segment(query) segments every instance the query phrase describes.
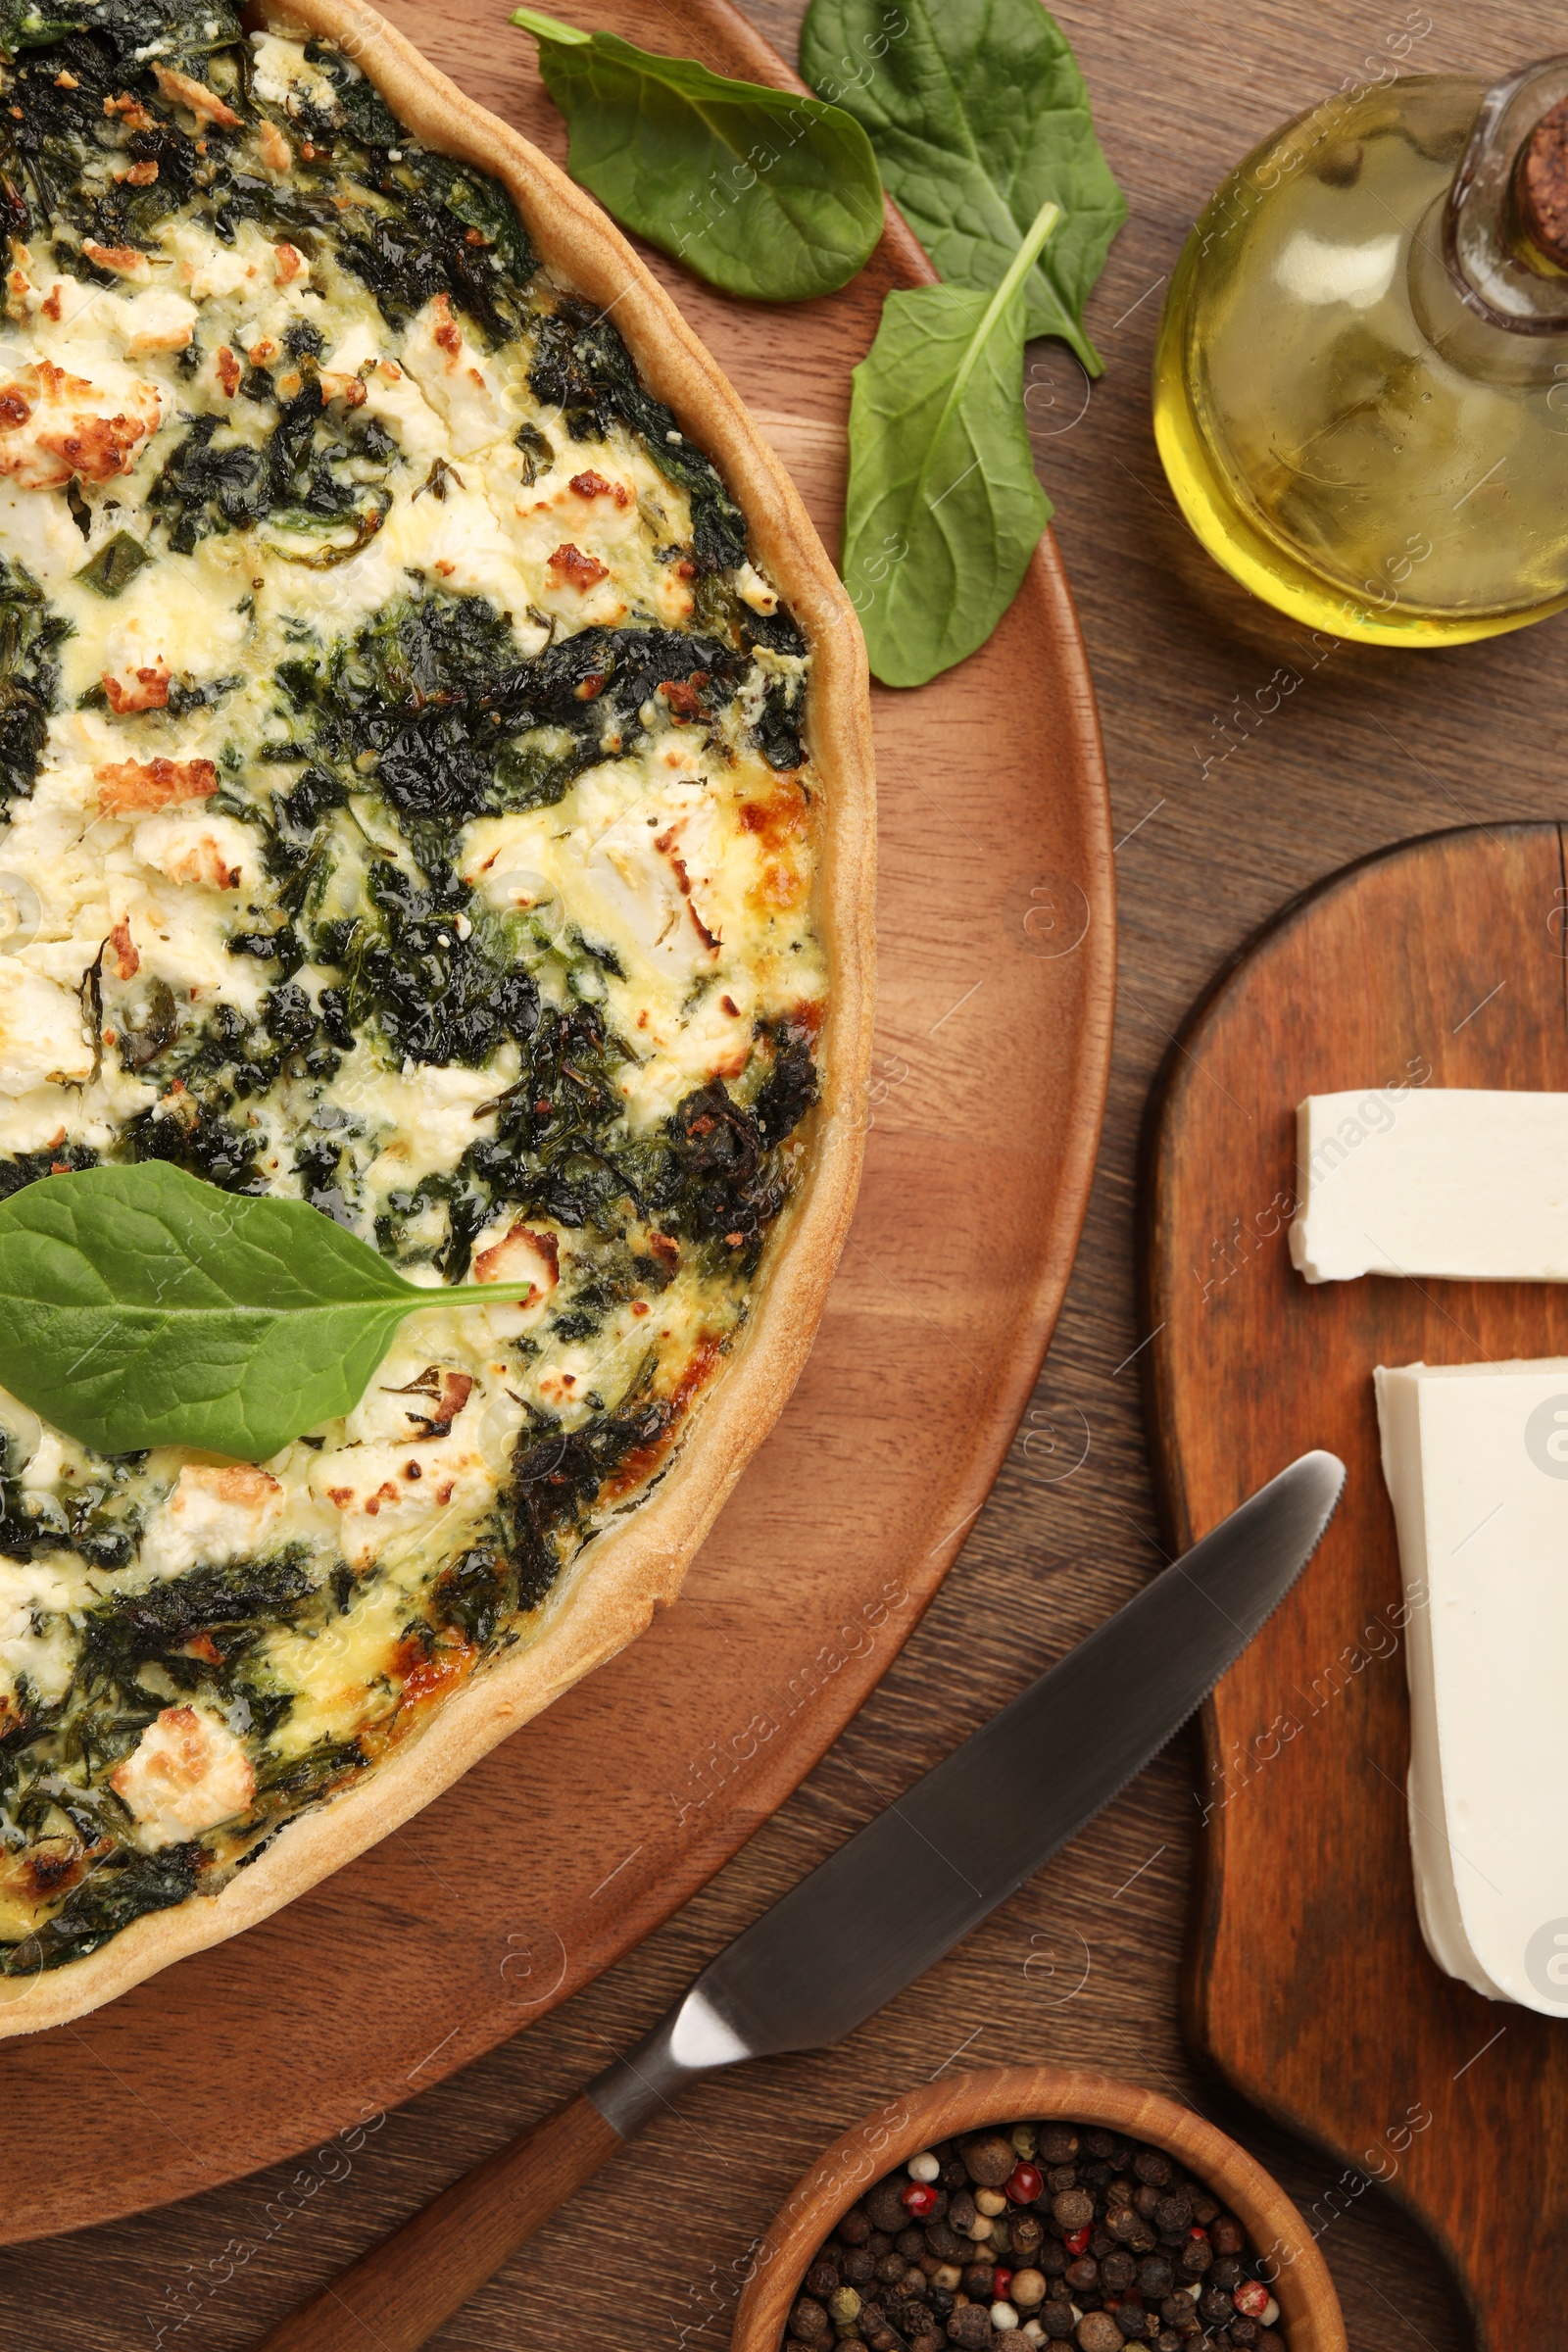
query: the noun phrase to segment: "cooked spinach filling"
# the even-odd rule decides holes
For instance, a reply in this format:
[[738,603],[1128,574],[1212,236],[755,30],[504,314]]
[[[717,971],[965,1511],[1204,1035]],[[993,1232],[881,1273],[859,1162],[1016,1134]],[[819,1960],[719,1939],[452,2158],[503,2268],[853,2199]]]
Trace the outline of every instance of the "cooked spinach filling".
[[[286,30],[247,35],[223,0],[1,0],[0,207],[12,244],[0,407],[0,1195],[98,1161],[164,1157],[227,1190],[291,1194],[359,1232],[432,1293],[360,1408],[259,1466],[90,1454],[0,1395],[0,1974],[27,1976],[90,1953],[138,1917],[219,1890],[306,1809],[364,1780],[475,1672],[533,1639],[582,1546],[656,1482],[733,1336],[806,1152],[826,969],[810,911],[820,804],[806,747],[807,639],[748,554],[746,521],[714,467],[645,386],[612,322],[553,279],[502,187],[411,139],[347,57]],[[442,1312],[445,1282],[527,1281],[521,1306]]]

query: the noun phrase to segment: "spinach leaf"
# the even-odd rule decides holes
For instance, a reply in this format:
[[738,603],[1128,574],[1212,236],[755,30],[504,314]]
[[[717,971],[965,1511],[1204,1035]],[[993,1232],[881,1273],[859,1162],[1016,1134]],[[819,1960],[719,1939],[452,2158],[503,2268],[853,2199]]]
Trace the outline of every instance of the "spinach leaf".
[[350,1411],[383,1358],[400,1322],[413,1311],[518,1298],[528,1285],[451,1286],[435,1291],[408,1284],[369,1247],[301,1201],[228,1195],[162,1160],[131,1166],[103,1166],[31,1184],[0,1204],[0,1382],[58,1428],[110,1455],[176,1443],[242,1458],[263,1459],[316,1423]]
[[1044,205],[1001,284],[989,296],[943,284],[889,294],[871,352],[854,370],[842,573],[862,620],[872,671],[889,686],[917,686],[966,657],[989,637],[1010,603],[1053,507],[1036,479],[1021,397],[1025,278],[1060,216],[1054,203]]
[[996,285],[1023,230],[1047,200],[1061,207],[1064,225],[1029,278],[1026,335],[1054,334],[1067,341],[1091,376],[1103,368],[1083,328],[1082,312],[1128,209],[1097,140],[1083,78],[1064,34],[1037,0],[901,0],[896,15],[880,0],[812,0],[801,35],[801,71],[811,87],[854,114],[869,132],[887,184],[944,281],[979,290]]
[[848,113],[815,99],[716,75],[696,62],[646,52],[609,32],[587,34],[523,6],[510,20],[539,40],[541,76],[570,127],[570,171],[617,220],[728,293],[767,301],[799,301],[832,292],[858,273],[879,241],[884,220],[880,177],[866,131]]

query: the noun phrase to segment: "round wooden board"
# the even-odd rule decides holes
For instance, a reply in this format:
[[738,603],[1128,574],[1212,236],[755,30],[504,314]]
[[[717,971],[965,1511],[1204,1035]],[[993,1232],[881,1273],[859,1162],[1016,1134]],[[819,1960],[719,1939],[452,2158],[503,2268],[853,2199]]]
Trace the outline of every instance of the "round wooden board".
[[[1073,1257],[1095,1155],[1108,1071],[1114,958],[1108,808],[1093,693],[1061,563],[1048,535],[1013,610],[984,652],[917,694],[875,696],[880,800],[879,1014],[865,1174],[856,1223],[808,1372],[693,1567],[680,1600],[632,1647],[497,1750],[413,1823],[270,1922],[167,1972],[75,2026],[0,2047],[0,2102],[8,2114],[70,2116],[41,2165],[30,2132],[0,2140],[0,2241],[83,2227],[252,2171],[428,2086],[567,1997],[681,1904],[786,1797],[849,1719],[909,1633],[978,1512],[1036,1377]],[[918,246],[894,218],[863,275],[833,300],[775,311],[724,301],[650,255],[785,460],[831,549],[842,505],[850,369],[871,342],[884,291],[931,276]],[[533,45],[482,0],[416,9],[402,0],[388,15],[465,88],[564,163],[564,130],[536,79]],[[787,83],[782,63],[724,1],[611,0],[591,21],[733,74]]]
[[[1562,1285],[1369,1279],[1308,1287],[1291,1268],[1286,1238],[1296,1184],[1296,1105],[1306,1094],[1407,1086],[1568,1090],[1568,943],[1563,939],[1567,829],[1545,822],[1450,830],[1379,853],[1310,890],[1244,950],[1186,1022],[1151,1109],[1144,1204],[1152,1442],[1173,1541],[1185,1546],[1308,1446],[1330,1446],[1348,1463],[1347,1492],[1316,1558],[1280,1611],[1219,1687],[1206,1715],[1202,1905],[1187,1970],[1189,2021],[1198,2045],[1250,2100],[1334,2152],[1347,2168],[1307,2216],[1317,2236],[1378,2179],[1433,2230],[1462,2284],[1483,2352],[1556,2342],[1568,2287],[1568,2038],[1551,2019],[1486,1999],[1440,1972],[1423,1947],[1415,1910],[1405,1790],[1409,1739],[1397,1538],[1380,1468],[1373,1366],[1507,1360],[1568,1353],[1568,1292]],[[1530,2151],[1527,2188],[1511,2178],[1519,2150]]]

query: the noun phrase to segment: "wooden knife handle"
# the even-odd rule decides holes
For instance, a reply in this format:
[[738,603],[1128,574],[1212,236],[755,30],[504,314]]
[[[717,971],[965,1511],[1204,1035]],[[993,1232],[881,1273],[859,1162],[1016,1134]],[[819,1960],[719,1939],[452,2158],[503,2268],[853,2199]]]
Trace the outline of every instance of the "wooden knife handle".
[[270,2333],[260,2352],[415,2352],[585,2182],[625,2143],[587,2096],[581,2094],[534,2129],[482,2161]]

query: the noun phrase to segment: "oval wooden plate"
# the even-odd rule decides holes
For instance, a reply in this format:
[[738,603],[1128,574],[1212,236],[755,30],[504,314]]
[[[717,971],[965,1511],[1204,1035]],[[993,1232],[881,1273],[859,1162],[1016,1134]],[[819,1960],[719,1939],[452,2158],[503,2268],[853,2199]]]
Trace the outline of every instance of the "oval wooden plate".
[[1309,1093],[1409,1086],[1568,1090],[1567,828],[1541,822],[1460,828],[1396,846],[1330,877],[1285,910],[1224,972],[1185,1025],[1151,1108],[1143,1206],[1152,1438],[1172,1542],[1183,1548],[1305,1447],[1330,1446],[1348,1463],[1346,1495],[1306,1575],[1218,1689],[1205,1716],[1203,1894],[1187,1973],[1189,2026],[1199,2046],[1252,2102],[1335,2152],[1346,2167],[1307,2216],[1317,2237],[1377,2180],[1431,2229],[1461,2280],[1484,2352],[1559,2343],[1568,2283],[1568,2180],[1561,2129],[1568,2110],[1568,2038],[1557,2021],[1479,1995],[1439,1971],[1420,1941],[1404,1794],[1410,1737],[1396,1527],[1380,1470],[1373,1365],[1494,1361],[1568,1353],[1568,1286],[1373,1278],[1309,1287],[1292,1270],[1286,1238],[1296,1183],[1296,1103]]
[[[858,1212],[812,1356],[781,1423],[749,1469],[670,1608],[639,1642],[487,1758],[412,1823],[278,1915],[76,2023],[0,2050],[0,2104],[8,2114],[70,2116],[41,2163],[32,2133],[0,2135],[0,2239],[22,2239],[140,2210],[252,2171],[429,2085],[563,2000],[663,1920],[776,1808],[836,1736],[907,1636],[977,1514],[1032,1387],[1065,1284],[1085,1208],[1106,1085],[1113,992],[1113,912],[1107,802],[1092,689],[1060,561],[1049,535],[1012,611],[985,651],[917,694],[878,693],[880,1004],[866,1165]],[[861,278],[831,300],[775,311],[722,300],[654,254],[649,257],[779,449],[831,550],[838,540],[850,370],[871,342],[884,291],[931,275],[909,233],[896,220]],[[396,0],[390,18],[467,91],[564,162],[564,130],[537,80],[534,48],[493,0],[454,0],[439,10]],[[735,74],[788,83],[782,63],[724,1],[611,0],[567,13]]]

